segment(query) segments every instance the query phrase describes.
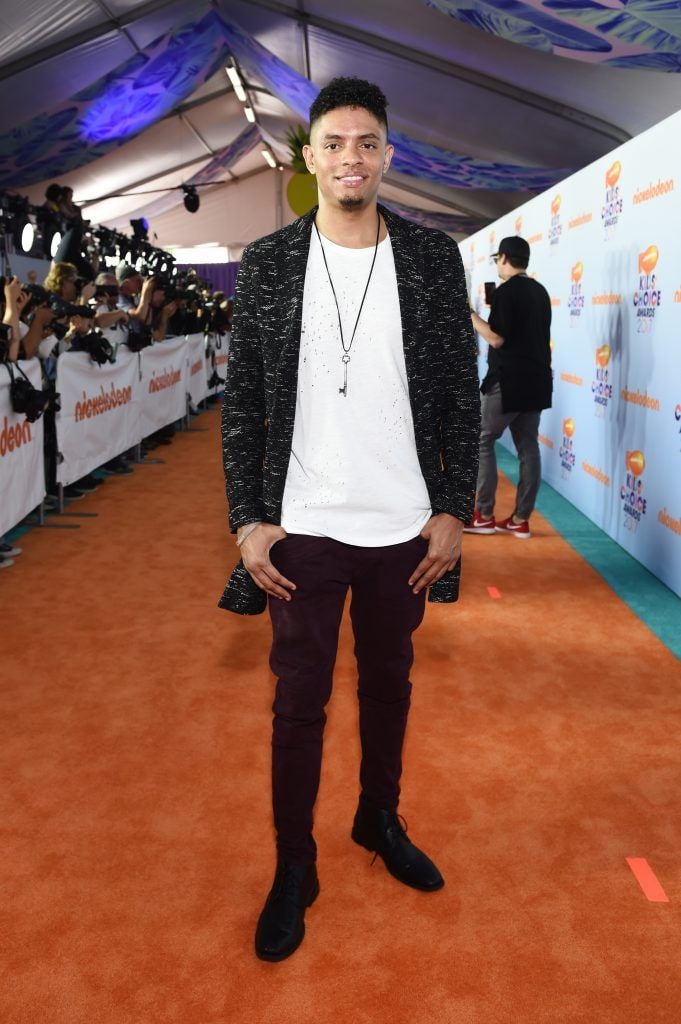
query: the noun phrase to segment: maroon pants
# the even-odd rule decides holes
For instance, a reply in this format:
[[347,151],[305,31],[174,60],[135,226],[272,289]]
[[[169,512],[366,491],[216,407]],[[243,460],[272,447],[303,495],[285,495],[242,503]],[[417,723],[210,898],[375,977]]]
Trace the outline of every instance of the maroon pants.
[[273,638],[270,665],[278,679],[273,709],[273,805],[279,859],[299,864],[313,863],[317,854],[312,832],[313,810],[319,786],[326,704],[330,698],[340,623],[347,591],[351,589],[350,611],[357,659],[360,732],[362,753],[360,780],[362,798],[376,807],[396,812],[399,800],[403,742],[410,703],[411,685],[409,675],[413,660],[412,634],[423,619],[426,590],[414,595],[408,584],[409,577],[427,550],[427,541],[419,536],[402,544],[370,548],[348,545],[331,539],[290,534],[271,549],[271,559],[276,568],[297,586],[291,601],[269,599]]

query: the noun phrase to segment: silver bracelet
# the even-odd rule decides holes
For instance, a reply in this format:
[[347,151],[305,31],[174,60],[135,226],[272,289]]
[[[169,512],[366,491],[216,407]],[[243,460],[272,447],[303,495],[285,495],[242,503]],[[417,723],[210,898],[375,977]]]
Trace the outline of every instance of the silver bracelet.
[[258,521],[248,525],[252,528],[246,530],[241,536],[237,538],[236,543],[237,547],[241,547],[241,546],[250,535],[258,526],[262,524]]

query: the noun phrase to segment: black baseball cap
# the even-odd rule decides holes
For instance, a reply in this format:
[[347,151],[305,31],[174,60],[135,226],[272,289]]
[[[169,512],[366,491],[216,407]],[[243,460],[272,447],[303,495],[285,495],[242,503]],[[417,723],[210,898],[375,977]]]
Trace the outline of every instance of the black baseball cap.
[[530,247],[527,241],[521,237],[516,235],[514,236],[507,236],[500,241],[497,252],[492,255],[492,258],[503,255],[516,259],[525,263],[529,263],[530,255]]

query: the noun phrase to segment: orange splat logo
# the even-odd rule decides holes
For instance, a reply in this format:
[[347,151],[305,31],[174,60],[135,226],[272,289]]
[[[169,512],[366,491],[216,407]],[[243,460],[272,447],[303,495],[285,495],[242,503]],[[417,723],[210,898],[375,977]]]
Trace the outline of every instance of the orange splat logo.
[[571,417],[563,421],[563,434],[568,437],[572,437],[574,433],[575,427],[574,421]]
[[638,266],[640,274],[650,275],[656,266],[659,259],[659,251],[658,247],[654,245],[650,245],[643,253],[639,254],[638,261]]
[[611,353],[611,349],[609,345],[605,344],[596,350],[596,361],[598,366],[604,368],[609,364]]
[[621,174],[622,167],[620,161],[615,161],[611,167],[606,172],[605,177],[606,187],[610,188],[614,188]]
[[515,221],[515,230],[516,234],[520,234],[522,229],[522,216],[518,216]]
[[558,193],[554,198],[551,203],[551,212],[553,216],[557,215],[560,209],[561,205],[561,197]]
[[580,282],[583,275],[583,263],[580,261],[573,266],[571,270],[571,279],[574,283],[578,284]]
[[643,452],[639,450],[626,451],[626,465],[628,470],[636,477],[640,477],[644,471],[645,465],[645,460]]

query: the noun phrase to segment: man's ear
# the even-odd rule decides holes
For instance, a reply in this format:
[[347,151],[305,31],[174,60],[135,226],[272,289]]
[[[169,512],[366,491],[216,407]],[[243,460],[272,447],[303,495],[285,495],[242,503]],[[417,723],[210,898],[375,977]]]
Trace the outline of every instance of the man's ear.
[[311,174],[315,174],[315,170],[314,153],[312,148],[309,144],[305,144],[302,149],[303,156],[308,170]]
[[383,170],[383,174],[387,173],[394,153],[394,146],[390,144],[387,144],[384,159]]

